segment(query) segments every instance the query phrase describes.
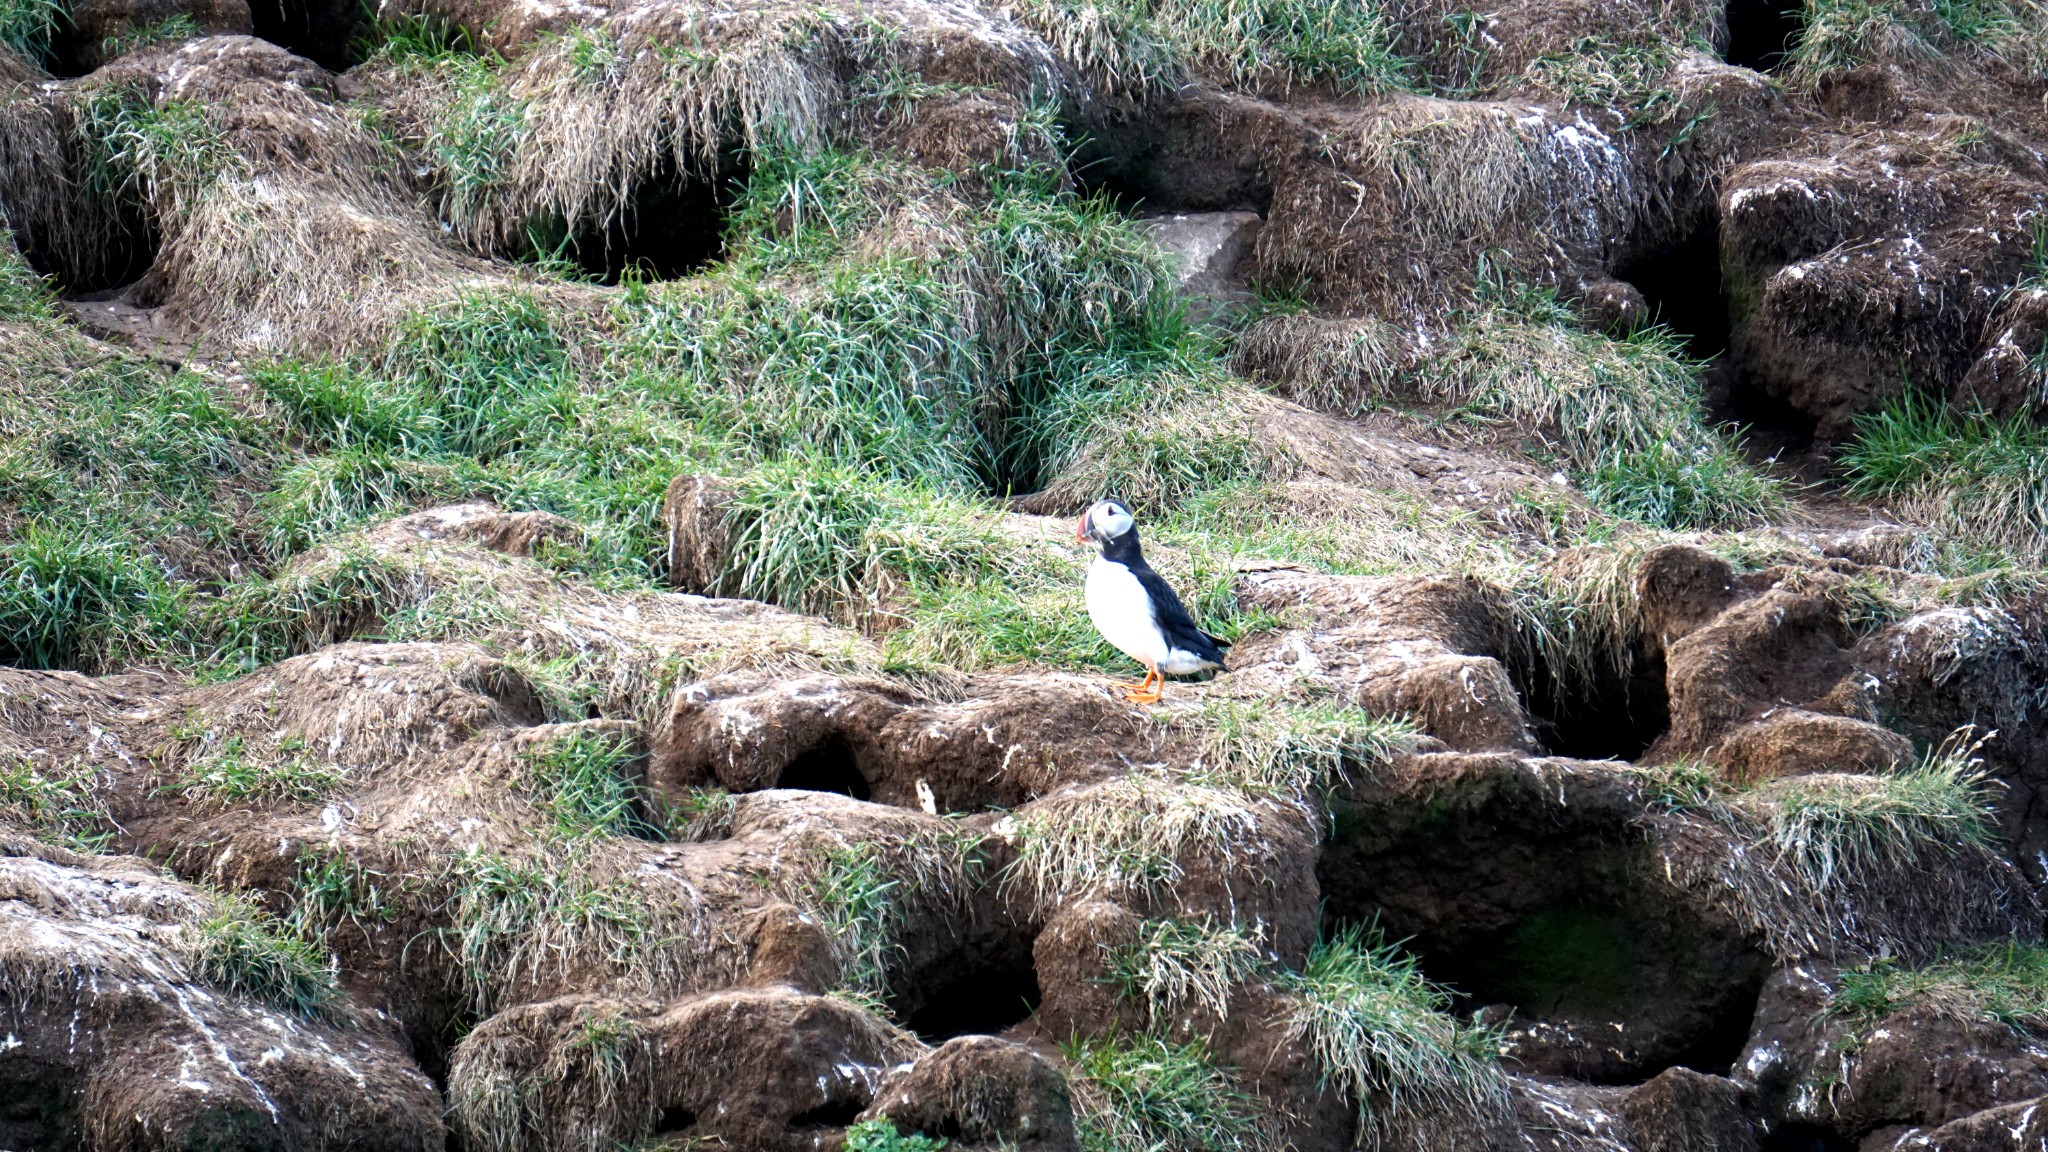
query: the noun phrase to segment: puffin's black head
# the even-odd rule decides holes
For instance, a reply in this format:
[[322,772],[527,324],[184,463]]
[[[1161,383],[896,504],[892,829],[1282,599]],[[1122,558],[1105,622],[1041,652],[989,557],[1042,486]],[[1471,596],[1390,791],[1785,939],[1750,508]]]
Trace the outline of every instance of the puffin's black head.
[[1107,499],[1092,505],[1079,521],[1076,534],[1077,542],[1095,544],[1098,549],[1135,532],[1135,522],[1129,510],[1119,500]]

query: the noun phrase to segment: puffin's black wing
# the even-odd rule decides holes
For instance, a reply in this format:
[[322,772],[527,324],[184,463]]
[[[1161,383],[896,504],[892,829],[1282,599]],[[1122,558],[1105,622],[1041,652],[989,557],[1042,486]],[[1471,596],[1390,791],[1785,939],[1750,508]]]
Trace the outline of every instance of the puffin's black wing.
[[1144,589],[1153,607],[1155,622],[1171,646],[1194,654],[1219,666],[1224,664],[1223,649],[1229,644],[1207,634],[1196,624],[1172,588],[1150,566],[1141,562],[1129,566]]

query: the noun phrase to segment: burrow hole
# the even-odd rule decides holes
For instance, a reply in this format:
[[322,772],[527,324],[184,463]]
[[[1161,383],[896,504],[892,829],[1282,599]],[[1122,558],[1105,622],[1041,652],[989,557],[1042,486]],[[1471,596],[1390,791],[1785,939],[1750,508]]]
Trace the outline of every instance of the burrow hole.
[[835,1101],[793,1116],[788,1124],[792,1130],[811,1131],[846,1128],[856,1122],[866,1105],[860,1102]]
[[1720,266],[1718,221],[1710,221],[1674,243],[1656,247],[1617,266],[1614,275],[1638,288],[1648,303],[1653,321],[1665,325],[1683,340],[1689,356],[1703,361],[1719,357],[1728,351],[1730,330],[1729,306]]
[[1212,114],[1192,105],[1166,104],[1147,115],[1084,127],[1072,126],[1071,135],[1077,142],[1071,169],[1083,191],[1104,196],[1120,210],[1135,216],[1182,212],[1253,211],[1265,217],[1275,194],[1263,151],[1241,133],[1233,133]]
[[1480,946],[1422,958],[1430,975],[1458,992],[1466,1008],[1505,1002],[1526,1019],[1567,1019],[1597,1029],[1602,1021],[1626,1021],[1657,1013],[1671,1000],[1698,1000],[1701,1017],[1681,1046],[1633,1070],[1631,1078],[1646,1079],[1674,1064],[1713,1074],[1727,1074],[1746,1043],[1768,965],[1758,953],[1746,971],[1726,972],[1727,983],[1709,987],[1671,979],[1686,960],[1698,958],[1696,942],[1645,928],[1642,912],[1596,898],[1589,901],[1567,901],[1533,907]]
[[1815,419],[1756,387],[1752,376],[1736,354],[1731,341],[1731,304],[1720,263],[1720,231],[1718,219],[1712,217],[1679,240],[1639,252],[1616,267],[1613,275],[1635,286],[1644,295],[1654,322],[1665,325],[1682,340],[1687,355],[1706,364],[1703,381],[1708,416],[1716,422],[1739,425],[1749,430],[1750,449],[1759,456],[1804,449],[1812,443]]
[[373,25],[370,10],[361,0],[249,0],[254,35],[337,74],[361,62]]
[[1592,684],[1584,686],[1562,681],[1546,671],[1530,677],[1522,692],[1536,735],[1544,750],[1552,755],[1589,760],[1638,760],[1669,727],[1669,712],[1662,659],[1646,659],[1639,655],[1629,675],[1603,674]]
[[1730,0],[1726,10],[1728,45],[1725,57],[1727,63],[1763,72],[1774,72],[1797,45],[1805,29],[1805,9],[1803,0]]
[[91,252],[71,253],[59,252],[38,242],[40,238],[23,233],[18,236],[23,257],[33,270],[52,279],[59,297],[78,302],[119,300],[140,303],[136,298],[138,286],[157,258],[160,240],[156,230],[146,222],[138,207],[120,206],[121,218]]
[[870,783],[860,770],[853,750],[843,737],[834,735],[793,758],[778,775],[775,788],[835,793],[863,801],[869,800],[871,795]]
[[999,1034],[1031,1017],[1043,998],[1027,951],[1021,955],[955,963],[942,974],[926,981],[904,1015],[908,1027],[927,1043],[935,1045],[959,1036]]
[[1857,1147],[1855,1143],[1828,1129],[1810,1125],[1784,1124],[1769,1132],[1760,1143],[1761,1152],[1852,1152]]
[[694,1112],[687,1108],[679,1106],[672,1106],[660,1110],[652,1135],[657,1136],[686,1133],[697,1125],[697,1117]]
[[702,177],[679,172],[668,162],[639,182],[621,210],[603,228],[589,223],[570,232],[560,227],[535,229],[532,239],[535,249],[573,262],[586,275],[613,286],[630,276],[647,281],[670,280],[698,272],[724,256],[728,215],[747,178],[747,165],[733,156],[716,176]]

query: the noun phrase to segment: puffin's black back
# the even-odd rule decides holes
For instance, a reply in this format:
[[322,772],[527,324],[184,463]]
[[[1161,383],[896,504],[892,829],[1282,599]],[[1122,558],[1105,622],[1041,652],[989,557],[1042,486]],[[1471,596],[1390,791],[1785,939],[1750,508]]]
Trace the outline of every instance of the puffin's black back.
[[1170,645],[1222,666],[1228,642],[1209,635],[1198,626],[1173,590],[1143,559],[1137,528],[1133,525],[1127,532],[1103,542],[1102,554],[1105,558],[1125,566],[1137,577],[1153,607],[1155,622]]

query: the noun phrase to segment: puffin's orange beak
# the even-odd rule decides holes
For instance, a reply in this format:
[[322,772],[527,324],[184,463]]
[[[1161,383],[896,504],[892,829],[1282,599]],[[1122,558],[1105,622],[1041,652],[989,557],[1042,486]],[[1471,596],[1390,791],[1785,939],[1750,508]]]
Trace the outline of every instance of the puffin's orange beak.
[[1088,518],[1085,513],[1080,519],[1077,525],[1075,536],[1077,543],[1087,543],[1087,534]]

